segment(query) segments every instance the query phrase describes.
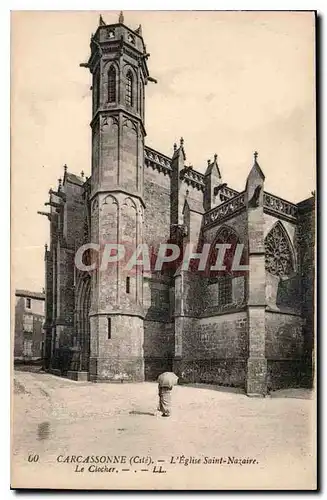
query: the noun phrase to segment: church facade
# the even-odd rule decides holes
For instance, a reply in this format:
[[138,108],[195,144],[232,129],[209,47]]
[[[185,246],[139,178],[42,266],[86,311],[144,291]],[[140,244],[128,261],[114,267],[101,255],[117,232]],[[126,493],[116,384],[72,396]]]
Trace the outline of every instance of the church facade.
[[[202,382],[243,388],[250,395],[264,395],[271,389],[307,385],[312,382],[314,315],[314,197],[295,204],[264,191],[265,177],[256,152],[242,192],[238,192],[223,181],[217,156],[207,162],[204,175],[186,163],[186,145],[183,140],[173,146],[171,155],[167,156],[145,145],[145,86],[153,81],[147,67],[148,54],[143,40],[141,27],[133,30],[126,26],[121,13],[117,24],[106,26],[101,17],[96,33],[91,37],[89,61],[83,65],[92,73],[92,172],[89,178],[71,173],[65,165],[63,179],[56,190],[50,190],[47,216],[50,222],[50,244],[45,250],[46,286],[45,369],[74,378],[95,381],[133,381],[154,380],[162,371],[173,370],[186,382]],[[131,272],[118,261],[110,266],[110,270],[91,264],[91,253],[87,254],[85,269],[75,265],[76,251],[89,243],[101,251],[106,244],[119,243],[133,249],[145,244],[155,255],[160,244],[175,244],[182,250],[192,243],[198,254],[210,245],[208,263],[216,262],[218,246],[224,249],[223,271],[199,270],[195,264],[184,270],[179,260],[159,270],[152,266],[149,272],[136,265]],[[237,249],[241,249],[241,268],[235,271],[231,265]]]

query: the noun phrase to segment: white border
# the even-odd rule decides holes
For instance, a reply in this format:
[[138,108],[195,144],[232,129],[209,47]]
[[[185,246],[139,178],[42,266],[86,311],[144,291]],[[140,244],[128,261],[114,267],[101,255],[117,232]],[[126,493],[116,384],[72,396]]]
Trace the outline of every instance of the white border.
[[[293,1],[277,0],[267,2],[222,0],[220,2],[205,0],[200,1],[190,0],[186,2],[169,0],[152,2],[143,0],[136,2],[129,0],[114,1],[58,0],[52,3],[46,3],[42,0],[32,0],[26,1],[18,0],[7,1],[3,0],[0,7],[1,71],[0,111],[1,165],[1,193],[0,197],[1,233],[0,261],[2,265],[1,284],[1,355],[0,372],[2,385],[1,389],[1,441],[0,484],[1,498],[10,498],[15,493],[9,491],[9,469],[10,465],[9,454],[9,428],[10,424],[9,407],[10,394],[9,387],[10,353],[10,322],[9,287],[10,277],[9,273],[10,197],[9,185],[10,151],[9,131],[10,117],[10,10],[91,10],[95,11],[118,10],[236,10],[316,10],[323,17],[326,10],[326,2],[318,1],[314,2],[302,0]],[[321,33],[320,74],[321,95],[324,89],[322,76],[325,60],[326,46],[324,33]],[[322,174],[325,166],[323,160],[323,145],[326,141],[326,131],[321,130],[320,145],[321,156],[320,161],[320,169]],[[320,215],[324,214],[323,193],[325,193],[325,176],[321,174],[320,197]],[[323,265],[323,251],[327,230],[325,221],[321,225],[325,237],[321,240],[321,256]],[[325,378],[327,371],[326,362],[321,362],[321,383]],[[320,327],[320,350],[322,347],[322,337],[327,333],[322,320]],[[320,101],[320,118],[321,128],[325,109]],[[327,360],[324,350],[320,354],[320,360]],[[39,498],[40,494],[29,494],[29,498]],[[319,274],[320,278],[324,277],[324,264]],[[321,477],[325,476],[325,468],[321,472]],[[321,452],[325,450],[324,441]],[[88,497],[95,496],[91,493]],[[219,492],[223,496],[228,496]]]

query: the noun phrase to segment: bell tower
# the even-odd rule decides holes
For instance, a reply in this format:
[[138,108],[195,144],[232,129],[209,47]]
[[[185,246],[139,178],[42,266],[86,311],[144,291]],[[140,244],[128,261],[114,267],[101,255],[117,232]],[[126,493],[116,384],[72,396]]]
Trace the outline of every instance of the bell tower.
[[[136,267],[126,271],[126,264],[138,245],[143,242],[143,213],[144,209],[143,192],[144,158],[144,88],[150,78],[146,63],[148,56],[142,36],[141,25],[135,30],[126,27],[122,12],[116,24],[106,25],[101,15],[96,33],[91,38],[91,54],[88,62],[81,65],[89,68],[92,75],[92,170],[90,200],[91,208],[91,242],[100,245],[100,263],[92,273],[90,323],[91,334],[90,347],[90,380],[144,380],[143,341],[143,286],[142,271]],[[124,245],[125,257],[118,262],[106,264],[102,258],[105,252],[106,243]]]

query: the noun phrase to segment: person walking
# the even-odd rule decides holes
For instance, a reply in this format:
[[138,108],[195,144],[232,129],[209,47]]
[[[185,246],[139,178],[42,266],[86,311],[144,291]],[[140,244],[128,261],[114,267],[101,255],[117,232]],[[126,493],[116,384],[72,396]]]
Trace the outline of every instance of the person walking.
[[178,381],[178,377],[172,372],[165,372],[158,376],[158,388],[159,402],[158,409],[162,414],[163,417],[169,417],[171,414],[171,393],[174,386]]

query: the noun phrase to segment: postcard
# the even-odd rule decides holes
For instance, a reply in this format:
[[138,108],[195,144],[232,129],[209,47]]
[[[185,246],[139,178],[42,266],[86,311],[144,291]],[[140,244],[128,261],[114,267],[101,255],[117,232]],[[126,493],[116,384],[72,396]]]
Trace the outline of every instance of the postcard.
[[313,490],[317,489],[316,424],[316,72],[316,12],[309,11],[13,11],[11,18],[12,334],[11,487],[15,489],[140,490]]

